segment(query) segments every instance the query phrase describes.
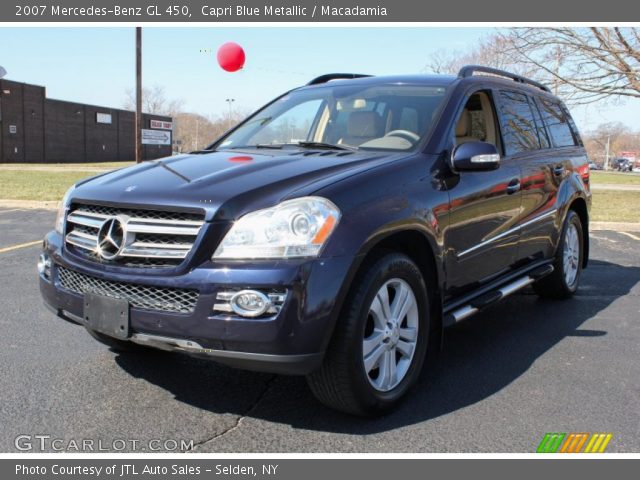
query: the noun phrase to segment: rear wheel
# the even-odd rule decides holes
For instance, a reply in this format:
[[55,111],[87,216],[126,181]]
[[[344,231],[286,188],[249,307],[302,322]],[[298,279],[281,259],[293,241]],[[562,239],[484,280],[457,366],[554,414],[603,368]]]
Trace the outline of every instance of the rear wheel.
[[582,270],[584,247],[583,229],[580,218],[575,211],[569,210],[563,228],[561,239],[554,263],[554,272],[550,275],[541,279],[533,285],[535,291],[540,297],[560,299],[570,298],[577,290]]
[[429,326],[428,299],[425,283],[417,266],[405,255],[393,253],[385,256],[368,266],[359,276],[347,300],[345,310],[338,323],[321,368],[307,377],[308,383],[315,396],[325,405],[351,414],[364,415],[378,414],[392,407],[415,382],[423,365],[428,338]]

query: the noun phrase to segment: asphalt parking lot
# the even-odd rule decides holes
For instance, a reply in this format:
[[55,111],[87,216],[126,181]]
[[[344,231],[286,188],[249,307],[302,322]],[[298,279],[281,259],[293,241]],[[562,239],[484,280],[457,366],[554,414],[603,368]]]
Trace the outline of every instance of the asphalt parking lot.
[[197,452],[533,452],[546,432],[612,432],[608,452],[640,452],[640,234],[600,231],[592,233],[592,262],[584,274],[578,295],[570,301],[542,301],[528,290],[446,331],[444,352],[397,411],[381,419],[357,419],[326,409],[315,401],[302,378],[276,376],[234,370],[212,363],[171,353],[115,354],[93,340],[83,329],[55,318],[40,302],[35,265],[40,246],[32,244],[52,228],[55,212],[40,210],[0,209],[0,392],[0,452],[17,452],[13,440],[19,435],[46,435],[64,440],[62,445],[85,439],[103,440],[102,445],[121,447],[113,439],[136,439],[144,450],[148,440],[193,440]]

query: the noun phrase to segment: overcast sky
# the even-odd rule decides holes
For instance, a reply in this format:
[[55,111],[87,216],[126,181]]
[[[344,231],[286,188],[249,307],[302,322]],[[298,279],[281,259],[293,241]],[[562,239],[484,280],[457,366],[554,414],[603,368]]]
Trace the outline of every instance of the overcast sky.
[[[253,110],[284,91],[305,83],[313,77],[330,72],[350,72],[374,74],[425,73],[430,54],[443,49],[463,50],[472,46],[483,36],[495,31],[490,28],[405,27],[393,28],[299,28],[278,27],[266,28],[197,28],[191,27],[157,28],[152,27],[143,29],[143,83],[147,86],[162,85],[169,99],[184,99],[185,110],[207,115],[224,113],[227,106],[225,98],[234,98],[238,109]],[[135,79],[134,28],[65,27],[51,28],[0,28],[0,63],[8,72],[7,79],[46,86],[48,97],[112,107],[122,107],[126,90],[133,87]],[[640,101],[632,100],[620,105],[609,104],[571,109],[581,130],[585,131],[607,121],[620,121],[637,131],[640,114]],[[217,66],[215,55],[217,48],[226,41],[235,41],[244,47],[247,57],[245,68],[237,73],[226,73]]]

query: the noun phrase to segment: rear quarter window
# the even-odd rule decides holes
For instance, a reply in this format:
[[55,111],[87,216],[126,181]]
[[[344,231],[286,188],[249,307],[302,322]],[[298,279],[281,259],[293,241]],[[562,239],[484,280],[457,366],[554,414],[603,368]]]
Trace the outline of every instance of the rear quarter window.
[[570,116],[561,103],[542,98],[539,98],[540,110],[543,120],[547,127],[553,146],[558,147],[564,147],[580,145],[580,141]]

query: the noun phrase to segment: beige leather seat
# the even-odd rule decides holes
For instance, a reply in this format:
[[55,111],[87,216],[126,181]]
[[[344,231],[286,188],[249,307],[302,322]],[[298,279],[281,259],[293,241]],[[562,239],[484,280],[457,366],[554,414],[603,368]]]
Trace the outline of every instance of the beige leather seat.
[[462,113],[456,125],[455,133],[456,137],[456,145],[471,141],[475,141],[479,140],[471,135],[471,116],[469,111],[465,108]]
[[350,114],[347,123],[347,135],[339,140],[338,143],[354,146],[358,146],[370,140],[384,136],[384,127],[382,118],[376,111],[355,111]]

